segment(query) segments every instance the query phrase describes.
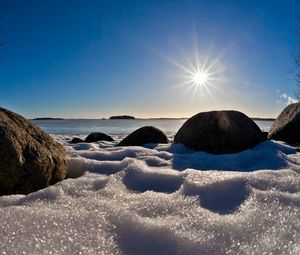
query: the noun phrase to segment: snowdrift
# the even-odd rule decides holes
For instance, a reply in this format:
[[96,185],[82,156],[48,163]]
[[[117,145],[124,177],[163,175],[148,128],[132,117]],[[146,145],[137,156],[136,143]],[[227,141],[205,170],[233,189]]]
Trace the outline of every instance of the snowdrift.
[[67,152],[69,164],[69,178],[55,185],[26,196],[18,195],[0,197],[0,230],[0,250],[5,254],[153,254],[300,254],[300,154],[292,147],[280,142],[268,141],[260,144],[253,149],[236,154],[214,155],[190,150],[180,144],[174,145],[147,144],[143,147],[114,147],[122,137],[114,137],[117,142],[100,142],[88,144],[67,144],[70,137],[56,134],[55,138],[63,144]]

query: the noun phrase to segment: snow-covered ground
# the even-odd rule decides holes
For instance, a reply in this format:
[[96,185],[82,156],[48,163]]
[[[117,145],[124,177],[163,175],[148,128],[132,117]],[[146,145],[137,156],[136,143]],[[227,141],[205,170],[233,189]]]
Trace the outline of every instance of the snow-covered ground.
[[[213,155],[202,152],[194,152],[181,145],[158,145],[150,144],[143,147],[114,147],[115,143],[105,142],[71,145],[66,142],[71,137],[60,135],[54,137],[65,145],[69,162],[69,178],[55,185],[26,196],[16,195],[0,197],[0,254],[210,254],[300,254],[300,154],[293,148],[283,143],[271,141],[267,141],[250,150],[230,155]],[[113,137],[119,140],[123,137]]]

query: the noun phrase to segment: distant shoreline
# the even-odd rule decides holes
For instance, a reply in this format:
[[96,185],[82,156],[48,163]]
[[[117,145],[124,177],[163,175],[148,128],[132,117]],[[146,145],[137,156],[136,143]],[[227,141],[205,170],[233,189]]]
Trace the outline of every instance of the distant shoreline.
[[274,121],[277,119],[275,118],[263,118],[255,117],[253,118],[254,117],[250,118],[255,121]]
[[[46,117],[42,117],[40,118],[28,119],[31,120],[130,120],[128,121],[135,120],[181,120],[188,119],[188,117],[176,118],[163,117],[153,118],[144,118],[124,119],[119,119],[101,118],[64,118]],[[268,118],[252,117],[251,119],[255,121],[275,121],[276,118]]]
[[45,117],[41,117],[39,118],[29,119],[32,120],[66,120],[63,118],[59,118]]

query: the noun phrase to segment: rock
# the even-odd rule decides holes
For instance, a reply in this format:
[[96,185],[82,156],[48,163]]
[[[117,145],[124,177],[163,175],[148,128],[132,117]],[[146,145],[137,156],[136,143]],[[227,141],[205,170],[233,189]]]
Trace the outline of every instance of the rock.
[[27,194],[38,190],[53,184],[64,179],[67,172],[67,164],[63,147],[52,139],[50,136],[32,123],[19,115],[3,108],[0,108],[0,195],[17,194]]
[[103,133],[98,132],[94,132],[90,134],[86,137],[85,142],[89,143],[93,142],[102,141],[114,141],[113,138]]
[[268,132],[262,132],[263,136],[263,140],[268,140]]
[[141,146],[148,143],[168,143],[168,139],[164,133],[162,131],[157,128],[150,126],[146,126],[136,130],[129,135],[121,141],[118,145],[119,146]]
[[288,106],[282,111],[278,117],[274,122],[269,132],[268,138],[270,139],[283,141],[291,144],[295,144],[299,145],[300,143],[300,103],[295,103]]
[[71,144],[75,144],[85,142],[81,139],[76,137],[74,138],[70,141]]
[[189,148],[196,150],[215,154],[236,153],[253,147],[264,140],[262,132],[255,122],[241,112],[233,111],[213,111],[209,112],[203,112],[195,115],[186,121],[176,134],[174,139],[174,143],[183,143]]

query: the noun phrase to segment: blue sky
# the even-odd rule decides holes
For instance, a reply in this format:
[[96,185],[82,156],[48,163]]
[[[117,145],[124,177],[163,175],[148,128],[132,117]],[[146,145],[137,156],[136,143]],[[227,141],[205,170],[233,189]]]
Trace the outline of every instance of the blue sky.
[[[29,118],[42,116],[84,118],[100,118],[118,114],[129,114],[139,117],[187,117],[199,112],[218,109],[231,109],[241,111],[251,116],[276,117],[292,97],[295,89],[292,55],[298,44],[297,32],[299,21],[299,4],[296,0],[280,1],[233,1],[200,0],[140,1],[28,0],[11,0],[6,2],[1,11],[0,27],[2,37],[6,42],[5,46],[0,52],[0,105],[17,112]],[[189,72],[198,62],[201,67],[213,66],[208,72],[210,79],[205,85],[196,86],[189,82]]]

